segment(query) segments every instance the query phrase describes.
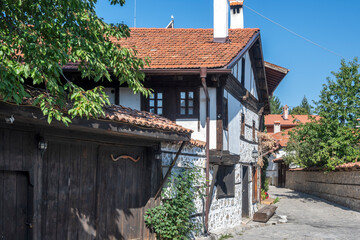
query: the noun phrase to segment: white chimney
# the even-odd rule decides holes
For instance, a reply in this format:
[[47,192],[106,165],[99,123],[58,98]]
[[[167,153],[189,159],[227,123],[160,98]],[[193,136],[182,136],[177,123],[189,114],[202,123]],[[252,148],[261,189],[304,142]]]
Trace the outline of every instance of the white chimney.
[[242,29],[244,28],[244,24],[243,5],[243,0],[230,0],[230,28],[233,29],[241,28]]
[[274,133],[277,133],[281,131],[281,125],[280,121],[274,121]]
[[288,120],[288,116],[289,112],[288,110],[289,108],[286,104],[283,108],[283,118],[284,120]]
[[214,6],[214,42],[216,42],[223,43],[228,41],[228,37],[229,17],[229,4],[228,0],[213,0]]

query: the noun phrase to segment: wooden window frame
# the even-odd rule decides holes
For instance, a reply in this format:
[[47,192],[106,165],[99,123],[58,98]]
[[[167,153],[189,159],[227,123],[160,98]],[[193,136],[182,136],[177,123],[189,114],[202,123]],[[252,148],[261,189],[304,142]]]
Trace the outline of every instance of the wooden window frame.
[[[153,114],[154,113],[158,115],[162,116],[166,115],[164,113],[164,90],[162,89],[155,89],[153,93],[154,98],[153,99],[149,96],[146,100],[145,107],[146,111],[151,112],[151,110],[149,109],[153,108],[154,110]],[[150,101],[152,100],[154,101],[154,105],[152,108],[150,105]],[[158,105],[158,101],[162,101],[162,106],[160,107]],[[162,98],[160,99],[158,98],[158,94],[160,93],[162,94]],[[162,109],[162,113],[160,114],[158,113],[158,109],[161,108]]]
[[228,123],[229,125],[228,116],[228,99],[224,97],[223,98],[223,115],[222,113],[223,117],[223,128],[224,130],[228,130]]
[[[199,117],[199,93],[198,89],[192,88],[179,88],[177,92],[176,101],[177,115],[176,113],[177,119],[197,118]],[[181,114],[181,104],[181,100],[182,100],[181,96],[181,92],[185,92],[186,93],[185,102],[185,106],[186,112],[185,114]],[[193,114],[188,114],[188,111],[191,106],[189,106],[189,101],[192,99],[190,99],[188,94],[189,92],[193,92],[193,107],[192,105],[193,110]]]
[[253,122],[252,127],[252,133],[253,141],[257,140],[256,139],[256,127],[255,126],[256,124],[254,120],[251,122]]
[[243,112],[241,115],[241,133],[240,135],[243,139],[245,136],[245,116]]
[[246,87],[245,86],[245,71],[246,61],[244,56],[241,61],[242,61],[241,77],[241,82],[242,86]]

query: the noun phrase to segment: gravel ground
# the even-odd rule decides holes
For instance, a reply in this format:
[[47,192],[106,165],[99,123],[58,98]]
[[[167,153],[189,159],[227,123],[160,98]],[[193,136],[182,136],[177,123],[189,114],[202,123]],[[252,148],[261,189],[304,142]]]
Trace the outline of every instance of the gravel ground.
[[280,197],[280,201],[276,204],[278,208],[275,215],[287,217],[287,223],[261,227],[253,228],[239,234],[231,234],[235,237],[231,239],[321,239],[352,239],[360,240],[360,212],[354,211],[344,207],[323,200],[313,196],[297,192],[289,189],[270,187],[269,193],[272,198]]

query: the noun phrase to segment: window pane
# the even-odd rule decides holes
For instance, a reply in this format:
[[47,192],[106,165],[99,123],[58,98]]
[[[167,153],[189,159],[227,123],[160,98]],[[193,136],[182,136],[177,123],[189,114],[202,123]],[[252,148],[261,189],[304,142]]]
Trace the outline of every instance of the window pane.
[[151,94],[150,97],[150,99],[154,99],[155,98],[155,94]]
[[188,108],[188,113],[189,115],[193,115],[193,108]]
[[157,103],[157,107],[162,107],[162,103],[163,101],[162,100],[158,100]]
[[191,107],[193,107],[193,100],[189,100],[188,102],[188,106]]
[[188,97],[189,99],[193,99],[194,97],[194,92],[188,92]]
[[185,115],[186,113],[186,108],[181,108],[180,113],[181,115]]
[[164,114],[163,113],[162,108],[158,108],[157,110],[157,114],[160,115]]
[[154,106],[155,102],[154,100],[150,100],[149,103],[150,107],[154,107],[155,105]]
[[186,93],[185,92],[181,92],[180,95],[181,99],[185,99],[186,97]]
[[185,100],[181,100],[181,107],[185,107],[186,105],[186,101]]
[[153,108],[151,108],[149,109],[150,113],[155,113],[155,109]]
[[163,94],[160,92],[161,93],[157,93],[157,97],[158,99],[162,99],[163,98]]

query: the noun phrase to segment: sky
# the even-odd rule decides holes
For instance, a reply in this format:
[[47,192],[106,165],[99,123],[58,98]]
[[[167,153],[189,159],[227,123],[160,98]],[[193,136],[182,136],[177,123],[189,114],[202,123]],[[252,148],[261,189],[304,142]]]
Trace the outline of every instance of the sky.
[[[359,16],[360,0],[273,0],[245,0],[244,16],[246,28],[260,28],[264,59],[267,61],[289,69],[290,71],[277,88],[274,95],[278,97],[283,105],[287,104],[291,108],[299,105],[305,95],[310,103],[317,100],[323,85],[327,82],[327,77],[332,77],[331,71],[338,72],[342,58],[348,61],[360,55],[360,20]],[[136,27],[154,28],[164,28],[170,21],[173,14],[175,22],[175,28],[213,28],[213,0],[136,0]],[[134,27],[134,0],[127,0],[124,6],[110,6],[109,0],[98,0],[96,7],[96,13],[108,23],[125,23],[130,27]],[[278,23],[284,27],[323,47],[315,45],[291,33],[253,12],[249,8]]]

